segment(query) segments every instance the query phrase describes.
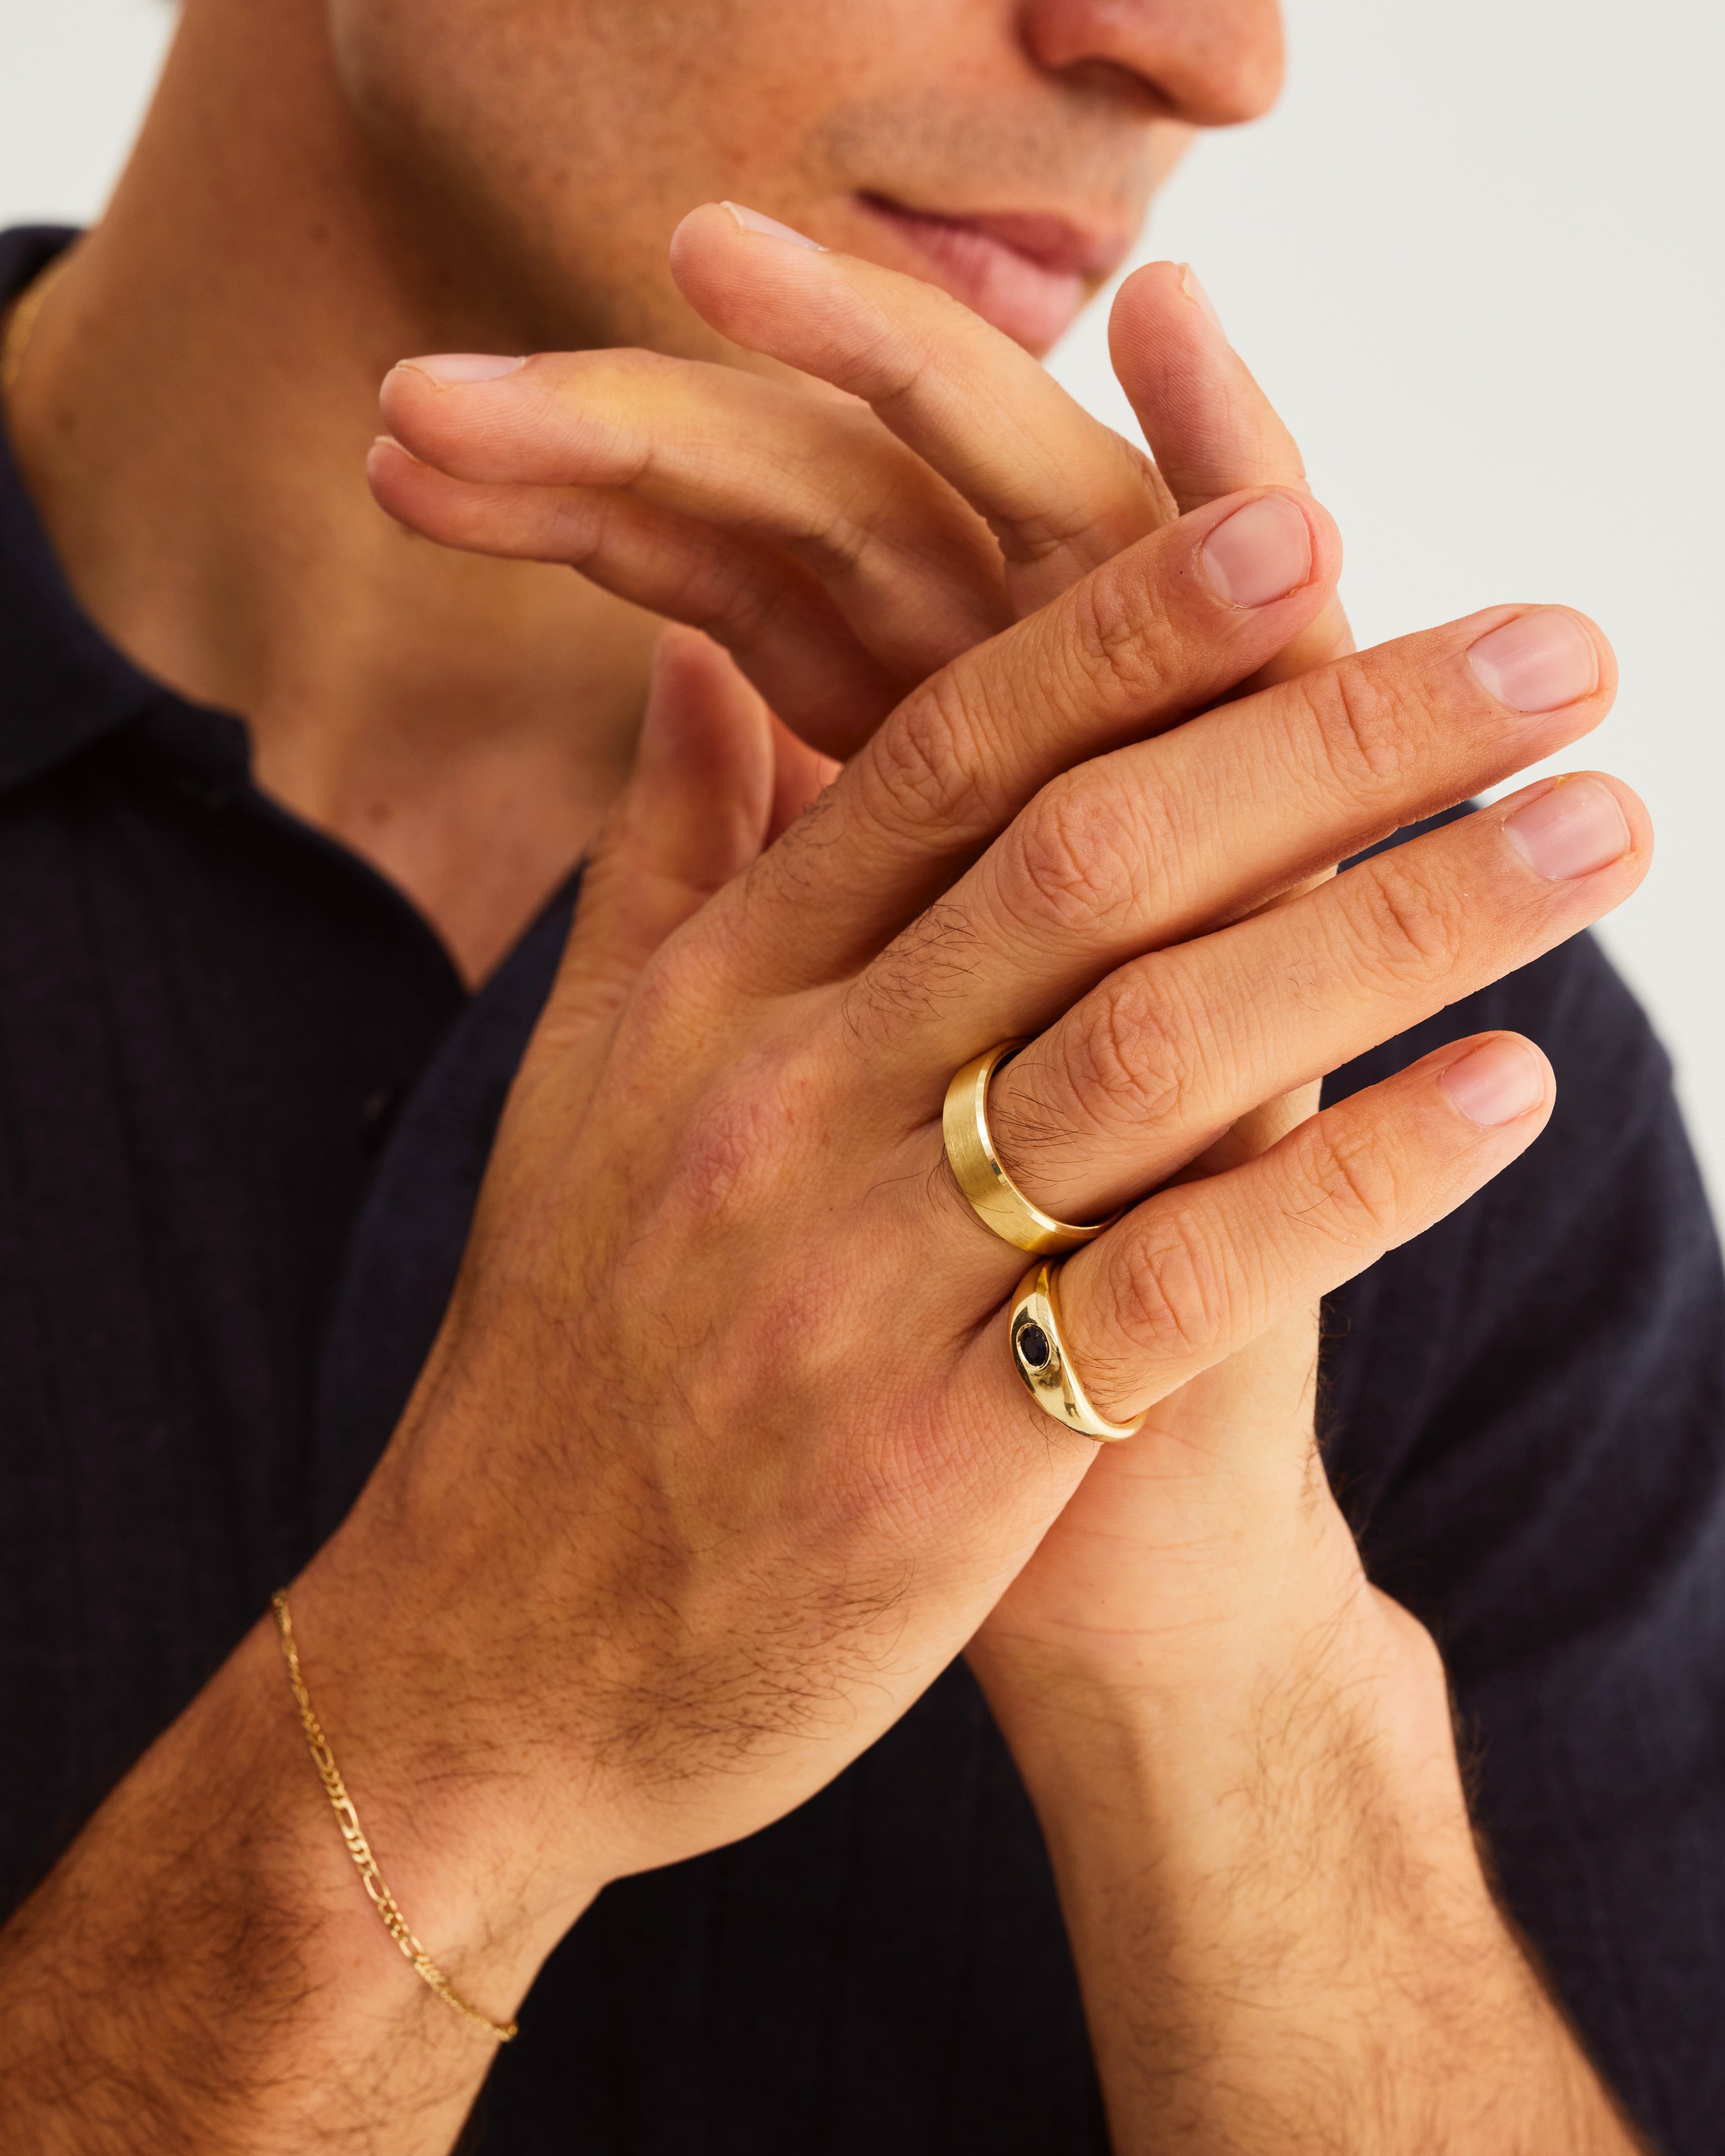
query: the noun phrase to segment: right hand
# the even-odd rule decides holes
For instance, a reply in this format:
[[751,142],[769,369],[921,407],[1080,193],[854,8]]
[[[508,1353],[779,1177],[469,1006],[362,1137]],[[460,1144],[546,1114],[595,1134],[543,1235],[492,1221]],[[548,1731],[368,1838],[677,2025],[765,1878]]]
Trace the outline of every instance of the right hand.
[[[1026,1181],[1072,1218],[1131,1208],[1086,1255],[1084,1329],[1107,1373],[1104,1412],[1138,1413],[1437,1219],[1531,1142],[1543,1108],[1482,1129],[1448,1104],[1438,1060],[1327,1111],[1262,1156],[1174,1192],[1160,1188],[1236,1119],[1550,947],[1622,900],[1645,865],[1645,818],[1613,781],[1633,842],[1623,857],[1579,876],[1542,877],[1504,837],[1505,802],[1266,911],[1262,902],[1381,834],[1549,754],[1602,717],[1613,686],[1609,651],[1576,616],[1542,614],[1594,667],[1561,694],[1554,661],[1522,713],[1497,698],[1466,654],[1526,610],[1499,608],[1216,705],[1320,619],[1332,599],[1337,542],[1324,514],[1291,489],[1275,499],[1310,536],[1309,572],[1283,596],[1235,605],[1214,581],[1217,532],[1254,505],[1230,497],[1115,545],[1029,615],[945,663],[879,722],[814,809],[687,917],[634,974],[594,987],[590,942],[578,931],[506,1110],[455,1299],[409,1411],[356,1510],[295,1591],[307,1675],[374,1829],[384,1804],[411,1876],[391,1878],[433,1946],[490,1933],[513,1988],[602,1881],[745,1835],[793,1807],[871,1743],[967,1643],[1070,1496],[1096,1450],[1040,1414],[1010,1369],[1000,1313],[1026,1263],[971,1214],[942,1163],[939,1109],[952,1071],[1008,1034],[1045,1034],[1023,1065],[1085,1110],[1083,1130],[1040,1133],[1014,1064],[996,1084],[997,1122],[1026,1135]],[[557,407],[532,388],[537,364],[472,393],[470,426],[495,434],[500,399],[530,393],[511,440],[524,462]],[[893,423],[933,444],[947,424],[932,367],[904,383]],[[1362,1208],[1337,1167],[1364,1147],[1393,1165],[1386,1199]],[[815,255],[791,274],[850,281],[866,267]],[[1155,1096],[1153,1120],[1122,1119],[1122,1101]]]

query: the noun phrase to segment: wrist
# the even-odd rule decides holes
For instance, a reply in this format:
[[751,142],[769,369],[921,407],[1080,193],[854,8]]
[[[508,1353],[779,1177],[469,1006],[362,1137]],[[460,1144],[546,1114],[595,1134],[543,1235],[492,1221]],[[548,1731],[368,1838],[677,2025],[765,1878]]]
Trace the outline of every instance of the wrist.
[[1152,1653],[1097,1660],[973,1646],[975,1669],[1052,1843],[1102,1855],[1115,1838],[1157,1851],[1171,1879],[1228,1875],[1240,1891],[1257,1880],[1269,1897],[1284,1902],[1296,1876],[1320,1899],[1331,1892],[1337,1873],[1394,1844],[1419,1851],[1428,1887],[1448,1873],[1470,1900],[1489,1905],[1466,1814],[1443,1667],[1430,1637],[1413,1617],[1361,1582],[1339,1600],[1209,1636],[1203,1682],[1194,1681],[1183,1647],[1170,1677]]
[[[566,1731],[550,1732],[528,1686],[531,1654],[501,1655],[496,1640],[474,1637],[439,1591],[421,1594],[417,1586],[442,1579],[442,1571],[384,1555],[352,1520],[292,1589],[290,1598],[301,1678],[382,1879],[429,1956],[473,2002],[504,2020],[545,1957],[623,1864],[608,1861],[590,1790]],[[286,1732],[300,1837],[315,1840],[345,1915],[359,1917],[388,1969],[419,1984],[372,1903],[304,1732],[274,1619],[246,1644],[259,1650],[256,1677]]]
[[1631,2146],[1491,1896],[1468,1820],[1441,1666],[1430,1638],[1407,1614],[1369,1590],[1327,1628],[1297,1636],[1288,1653],[1241,1655],[1205,1697],[1195,1688],[1086,1680],[1065,1690],[1025,1681],[1023,1664],[989,1693],[1035,1804],[1049,1847],[1120,2147],[1182,2150],[1235,2145],[1243,2116],[1259,2123],[1240,2147],[1283,2148],[1310,2140],[1355,2146],[1363,2096],[1378,2114],[1373,2147],[1548,2148],[1554,2111],[1575,2123],[1563,2146],[1617,2153]]
[[[116,1789],[0,1938],[0,2143],[33,2148],[132,2148],[145,2120],[155,2141],[188,2151],[304,2149],[331,2137],[382,2142],[403,2115],[418,2121],[428,2146],[449,2145],[495,2046],[431,1992],[398,1950],[367,1897],[308,1752],[270,1625],[259,1625]],[[500,2019],[512,2013],[536,1964],[518,1943],[484,1939],[449,1956],[451,1977]],[[429,1881],[396,1881],[404,1906],[434,1953],[442,1942],[435,1906],[422,1917],[412,1897]]]

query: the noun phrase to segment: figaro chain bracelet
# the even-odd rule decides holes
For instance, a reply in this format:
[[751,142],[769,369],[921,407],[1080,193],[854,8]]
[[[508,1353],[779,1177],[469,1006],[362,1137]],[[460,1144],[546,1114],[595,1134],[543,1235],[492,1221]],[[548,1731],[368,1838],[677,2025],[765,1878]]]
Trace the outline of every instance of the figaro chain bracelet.
[[496,2022],[459,1995],[432,1960],[413,1933],[381,1874],[302,1678],[286,1594],[278,1590],[272,1603],[292,1690],[312,1758],[336,1816],[342,1836],[371,1901],[399,1949],[426,1984],[448,2005],[501,2042],[511,2041],[519,2032],[516,2021]]

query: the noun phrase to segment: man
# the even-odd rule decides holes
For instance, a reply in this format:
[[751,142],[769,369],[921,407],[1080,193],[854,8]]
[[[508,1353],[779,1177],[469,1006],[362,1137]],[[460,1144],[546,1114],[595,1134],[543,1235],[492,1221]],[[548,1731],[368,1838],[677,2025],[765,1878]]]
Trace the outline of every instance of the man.
[[[431,2150],[475,2145],[539,2148],[1632,2149],[1707,2148],[1718,2095],[1719,1274],[1709,1229],[1647,1031],[1579,932],[1635,887],[1651,844],[1640,804],[1597,775],[1438,814],[1587,731],[1613,685],[1604,638],[1563,609],[1508,606],[1356,658],[1335,605],[1337,536],[1194,285],[1164,267],[1127,287],[1114,339],[1157,470],[1069,406],[1029,359],[1114,260],[1189,130],[1261,110],[1280,59],[1267,5],[974,0],[875,8],[192,0],[156,107],[110,217],[69,255],[41,235],[10,242],[7,476],[6,1445],[10,1922],[0,1942],[8,2148]],[[1312,1445],[1317,1301],[1352,1281],[1325,1331],[1328,1481]],[[1074,1223],[1050,1284],[1025,1220]],[[964,1168],[967,1101],[1001,1169]]]

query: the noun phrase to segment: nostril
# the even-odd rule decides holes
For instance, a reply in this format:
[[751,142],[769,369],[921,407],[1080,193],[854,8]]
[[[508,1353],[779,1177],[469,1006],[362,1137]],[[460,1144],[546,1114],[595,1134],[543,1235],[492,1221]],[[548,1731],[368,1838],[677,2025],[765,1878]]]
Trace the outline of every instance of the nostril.
[[1163,117],[1199,126],[1229,126],[1260,118],[1280,93],[1285,70],[1284,45],[1278,0],[1204,0],[1204,5],[1151,6],[1147,0],[1029,0],[1020,31],[1025,45],[1038,63],[1080,93],[1132,108],[1142,118]]

